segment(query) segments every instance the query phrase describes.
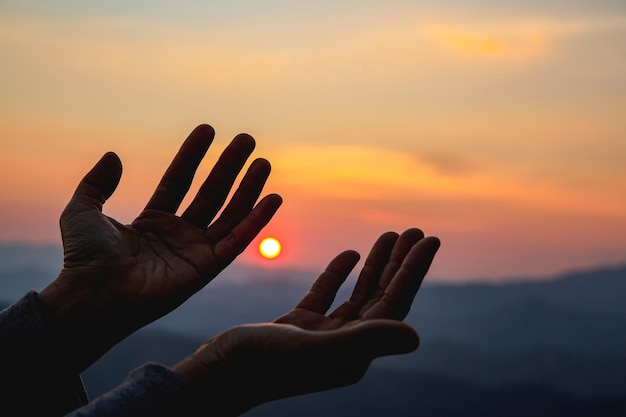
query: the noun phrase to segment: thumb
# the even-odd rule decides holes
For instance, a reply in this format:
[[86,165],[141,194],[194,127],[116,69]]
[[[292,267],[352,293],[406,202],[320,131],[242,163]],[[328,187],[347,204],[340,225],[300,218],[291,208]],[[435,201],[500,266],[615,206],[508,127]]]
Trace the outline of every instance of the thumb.
[[409,353],[416,350],[419,344],[419,337],[416,331],[409,325],[403,322],[393,320],[382,319],[378,320],[370,320],[354,327],[353,331],[357,332],[357,337],[354,338],[354,342],[359,351],[372,360],[381,356],[401,354]]
[[112,152],[107,152],[83,178],[77,187],[71,200],[66,210],[75,211],[72,209],[82,210],[90,208],[94,208],[101,212],[103,203],[113,194],[119,183],[122,172],[122,165],[118,156]]

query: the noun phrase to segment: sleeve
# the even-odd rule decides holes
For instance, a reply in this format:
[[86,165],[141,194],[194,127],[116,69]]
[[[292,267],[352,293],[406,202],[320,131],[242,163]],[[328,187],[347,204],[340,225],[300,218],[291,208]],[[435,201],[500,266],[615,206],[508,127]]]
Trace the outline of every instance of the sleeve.
[[3,409],[19,410],[19,415],[34,415],[61,416],[88,403],[88,399],[80,376],[68,373],[57,359],[54,348],[50,342],[38,304],[35,291],[30,291],[22,298],[0,312],[0,368],[3,380],[3,388],[0,392],[0,399]]
[[67,415],[66,417],[149,417],[154,417],[183,415],[187,416],[194,412],[191,406],[193,396],[191,390],[182,378],[165,366],[157,363],[149,362],[133,370],[123,382],[112,390],[97,398],[87,405]]
[[3,409],[12,409],[17,416],[113,417],[154,417],[179,415],[192,416],[199,410],[194,405],[198,398],[191,388],[181,377],[165,366],[157,363],[149,362],[133,370],[119,386],[90,402],[85,391],[80,375],[72,375],[63,368],[50,341],[37,301],[36,292],[31,291],[22,298],[0,312],[0,371],[3,378],[3,386],[0,390],[0,403]]

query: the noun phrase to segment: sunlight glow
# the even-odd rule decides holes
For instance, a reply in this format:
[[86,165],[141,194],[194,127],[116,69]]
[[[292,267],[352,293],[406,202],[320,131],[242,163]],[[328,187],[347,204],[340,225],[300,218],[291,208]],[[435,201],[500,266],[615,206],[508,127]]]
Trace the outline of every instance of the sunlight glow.
[[264,238],[261,242],[259,246],[259,251],[262,256],[268,259],[272,259],[277,257],[281,251],[281,244],[277,239],[272,237],[267,237],[269,238]]

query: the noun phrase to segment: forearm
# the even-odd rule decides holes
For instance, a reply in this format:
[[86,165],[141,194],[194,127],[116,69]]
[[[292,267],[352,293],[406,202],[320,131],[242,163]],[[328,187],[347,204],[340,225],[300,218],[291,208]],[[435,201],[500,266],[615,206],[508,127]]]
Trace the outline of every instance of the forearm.
[[[106,417],[166,417],[178,415],[191,416],[188,411],[193,409],[189,406],[193,401],[193,395],[189,387],[182,378],[163,365],[156,363],[147,363],[133,370],[129,375],[120,385],[84,406],[67,415],[66,417],[89,417],[93,416]],[[211,413],[204,413],[204,417],[215,416]]]
[[188,385],[190,396],[187,402],[186,416],[237,417],[259,404],[252,401],[252,391],[246,387],[245,376],[227,370],[223,363],[203,363],[192,355],[175,364],[171,369]]
[[[242,410],[242,399],[247,394],[231,388],[230,384],[221,379],[219,372],[204,378],[204,382],[201,387],[188,381],[179,373],[181,369],[179,365],[171,368],[158,363],[149,362],[133,370],[121,384],[84,406],[63,417],[169,417],[174,416],[197,417],[230,417],[239,416],[249,409]],[[209,380],[214,381],[213,385]]]
[[[80,417],[96,416],[129,417],[149,417],[180,415],[190,416],[197,415],[216,417],[234,416],[233,412],[225,412],[222,404],[227,399],[232,401],[232,395],[222,396],[222,388],[210,391],[196,390],[179,374],[161,364],[149,363],[134,370],[122,384],[90,403],[79,375],[67,369],[53,342],[35,292],[31,291],[11,306],[0,312],[0,368],[5,382],[0,393],[0,402],[5,409],[17,410],[20,415]],[[220,387],[219,371],[208,379],[215,381],[215,387]]]
[[11,306],[0,312],[0,367],[5,386],[0,392],[1,403],[5,409],[19,410],[21,415],[34,415],[61,416],[87,403],[87,397],[79,375],[68,370],[59,359],[58,351],[51,341],[49,331],[42,316],[35,291],[31,291]]
[[78,271],[69,272],[64,268],[57,279],[49,284],[37,294],[41,309],[41,314],[49,332],[52,344],[57,348],[64,366],[73,372],[80,374],[92,365],[111,348],[139,327],[136,323],[136,319],[141,313],[141,309],[132,310],[122,302],[113,303],[112,298],[98,286],[104,280],[102,272],[96,269],[82,269]]
[[99,307],[98,303],[94,300],[93,289],[88,286],[74,285],[67,285],[68,282],[74,282],[78,278],[68,277],[63,280],[56,279],[37,294],[42,317],[49,332],[51,342],[58,350],[60,355],[59,359],[65,367],[73,372],[80,374],[93,364],[100,356],[106,352],[106,348],[94,349],[94,347],[106,345],[101,339],[107,336],[110,327],[105,320],[99,319],[96,313]]

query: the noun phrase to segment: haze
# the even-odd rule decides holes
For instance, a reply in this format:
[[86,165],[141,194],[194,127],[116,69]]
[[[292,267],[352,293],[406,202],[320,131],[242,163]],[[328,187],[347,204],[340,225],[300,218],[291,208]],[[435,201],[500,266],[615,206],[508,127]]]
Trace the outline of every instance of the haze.
[[256,155],[270,159],[274,170],[265,191],[280,193],[286,202],[261,236],[276,236],[284,246],[280,258],[261,261],[255,241],[238,261],[243,265],[321,270],[332,257],[344,249],[358,249],[364,257],[375,238],[384,231],[418,227],[443,241],[431,273],[434,280],[510,279],[522,276],[531,278],[600,265],[626,262],[626,69],[626,4],[622,1],[427,1],[205,2],[119,1],[1,1],[0,6],[0,241],[59,245],[58,217],[79,180],[106,150],[118,152],[125,167],[120,187],[105,207],[106,214],[128,223],[139,213],[183,139],[199,123],[210,123],[217,131],[216,139],[199,171],[195,189],[234,134],[247,131],[258,140]]

